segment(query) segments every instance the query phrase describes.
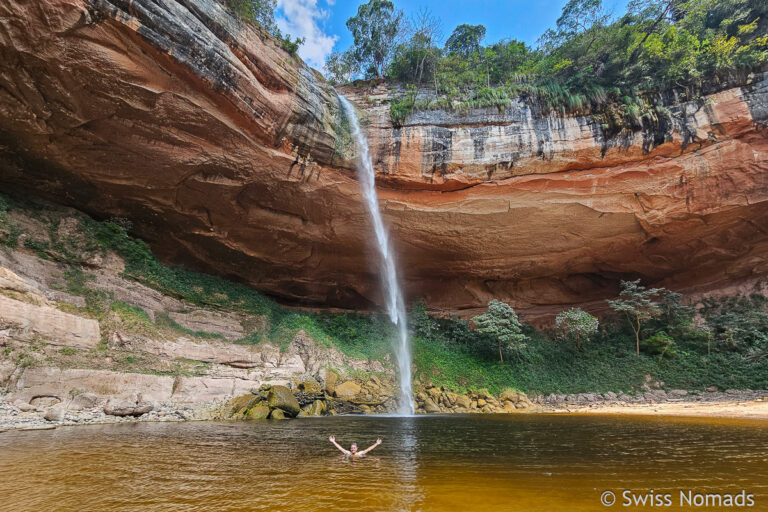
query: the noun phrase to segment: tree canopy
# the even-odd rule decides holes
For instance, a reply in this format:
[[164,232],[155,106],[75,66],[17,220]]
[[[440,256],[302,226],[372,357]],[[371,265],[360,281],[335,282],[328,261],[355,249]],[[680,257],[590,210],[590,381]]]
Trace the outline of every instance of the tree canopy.
[[487,312],[473,318],[473,320],[479,332],[490,335],[497,341],[500,361],[503,362],[503,350],[509,350],[518,351],[525,347],[525,342],[527,338],[522,332],[522,325],[517,315],[514,310],[510,305],[494,299],[489,302],[488,308]]
[[352,51],[355,61],[367,76],[383,77],[391,59],[394,48],[394,44],[402,28],[403,13],[395,10],[394,3],[388,0],[369,0],[368,2],[359,6],[357,14],[347,20],[346,25],[352,34],[354,39]]
[[486,28],[482,25],[473,25],[463,24],[456,27],[453,32],[447,40],[445,44],[446,51],[450,54],[458,54],[469,58],[474,52],[480,52],[481,48],[481,42],[484,38],[486,33]]
[[609,306],[617,312],[624,314],[628,321],[636,337],[636,352],[638,356],[640,352],[640,333],[644,322],[658,316],[662,313],[662,306],[660,301],[655,300],[667,290],[660,288],[652,288],[648,289],[641,285],[639,279],[634,281],[621,281],[621,291],[617,299],[608,301]]
[[580,309],[571,309],[557,314],[555,321],[556,327],[560,332],[563,337],[575,340],[577,347],[577,351],[581,351],[581,342],[587,340],[598,331],[599,323],[598,319],[592,315]]
[[760,0],[632,0],[624,14],[617,16],[607,13],[601,0],[569,0],[554,27],[544,33],[534,48],[512,38],[483,45],[485,26],[462,24],[455,28],[442,46],[436,34],[410,29],[393,3],[386,0],[369,0],[347,24],[354,36],[352,63],[343,77],[334,74],[332,64],[327,71],[337,79],[385,77],[397,83],[431,88],[434,92],[432,100],[419,103],[410,97],[407,110],[393,101],[393,112],[399,108],[403,115],[417,108],[466,108],[492,106],[503,108],[518,96],[543,110],[597,116],[604,130],[658,126],[665,113],[658,108],[660,90],[676,88],[680,99],[695,99],[705,86],[716,89],[726,84],[743,83],[752,71],[763,69],[768,62],[768,3]]

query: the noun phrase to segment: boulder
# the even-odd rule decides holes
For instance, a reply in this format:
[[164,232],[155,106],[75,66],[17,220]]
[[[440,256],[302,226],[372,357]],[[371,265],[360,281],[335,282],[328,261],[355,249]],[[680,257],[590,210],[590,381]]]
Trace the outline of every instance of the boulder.
[[517,410],[515,404],[510,401],[505,401],[503,406],[502,407],[501,411],[505,413],[511,413]]
[[138,397],[124,398],[118,397],[110,398],[108,402],[105,405],[103,410],[106,415],[119,416],[123,417],[128,416],[140,416],[152,411],[154,407],[152,402],[142,401],[140,395]]
[[22,412],[28,412],[37,410],[37,408],[33,405],[20,400],[17,400],[12,404]]
[[94,393],[90,392],[86,392],[74,396],[68,405],[68,409],[75,410],[91,409],[97,407],[99,404],[100,400],[99,396]]
[[60,422],[64,419],[65,407],[61,404],[56,404],[47,410],[44,416],[45,420],[53,422]]
[[270,414],[268,418],[275,420],[282,420],[286,419],[286,416],[283,410],[279,409],[273,409]]
[[326,403],[321,400],[317,400],[301,409],[304,411],[310,416],[322,416],[326,409]]
[[335,390],[336,384],[339,380],[339,374],[335,370],[328,368],[324,368],[320,370],[320,375],[323,381],[325,391],[328,395],[333,396]]
[[468,409],[470,408],[472,404],[470,399],[468,396],[464,395],[455,395],[454,402],[456,406],[461,408]]
[[50,407],[61,402],[59,398],[55,396],[39,396],[31,399],[29,403],[36,408],[45,408]]
[[323,394],[322,386],[314,378],[310,377],[304,377],[302,378],[293,378],[293,390],[297,392],[313,394]]
[[261,403],[264,399],[259,395],[248,394],[246,395],[239,396],[230,400],[229,404],[230,416],[246,413],[244,412],[256,405]]
[[269,417],[270,411],[269,407],[265,405],[256,405],[244,411],[243,418],[248,420],[265,419]]
[[361,386],[353,381],[347,381],[340,384],[335,387],[334,394],[337,398],[344,399],[348,399],[353,398],[359,394],[361,390]]
[[432,399],[428,397],[424,402],[423,408],[425,412],[432,414],[433,413],[438,413],[442,412],[441,410],[435,403]]
[[271,387],[267,397],[267,402],[270,408],[275,409],[279,409],[287,413],[291,416],[296,416],[300,410],[300,405],[298,401],[287,387],[278,385]]
[[503,402],[504,401],[509,401],[513,403],[519,402],[525,394],[519,391],[515,390],[504,390],[499,396],[499,400]]

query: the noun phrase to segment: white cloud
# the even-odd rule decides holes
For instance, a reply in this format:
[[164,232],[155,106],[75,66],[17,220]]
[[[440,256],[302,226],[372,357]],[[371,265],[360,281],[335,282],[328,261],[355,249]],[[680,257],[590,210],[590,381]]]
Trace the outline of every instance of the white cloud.
[[[300,48],[298,53],[309,65],[318,69],[322,69],[326,58],[331,52],[339,36],[326,34],[320,26],[320,22],[329,16],[329,12],[317,6],[317,0],[277,0],[278,10],[276,14],[276,23],[281,31],[295,37],[305,37],[305,42]],[[332,6],[332,1],[327,3]]]

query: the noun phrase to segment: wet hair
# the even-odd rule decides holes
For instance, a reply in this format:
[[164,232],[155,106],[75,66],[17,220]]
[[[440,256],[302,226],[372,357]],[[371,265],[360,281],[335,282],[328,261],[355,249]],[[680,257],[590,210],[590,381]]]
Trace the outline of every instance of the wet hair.
[[357,447],[357,443],[356,442],[352,442],[354,443],[351,443],[351,447]]

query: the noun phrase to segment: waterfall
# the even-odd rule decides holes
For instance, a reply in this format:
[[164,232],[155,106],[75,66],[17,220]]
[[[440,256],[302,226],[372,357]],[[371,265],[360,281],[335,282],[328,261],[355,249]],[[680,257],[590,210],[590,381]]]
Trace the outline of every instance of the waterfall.
[[377,247],[381,258],[380,273],[387,310],[390,319],[397,328],[398,336],[395,351],[399,372],[401,398],[399,412],[409,415],[414,413],[411,378],[411,354],[408,336],[405,305],[399,285],[394,254],[390,245],[388,233],[381,216],[375,184],[375,173],[366,137],[361,131],[355,109],[345,97],[339,96],[340,102],[349,119],[352,137],[354,138],[360,157],[359,168],[360,182],[367,209],[372,220]]

